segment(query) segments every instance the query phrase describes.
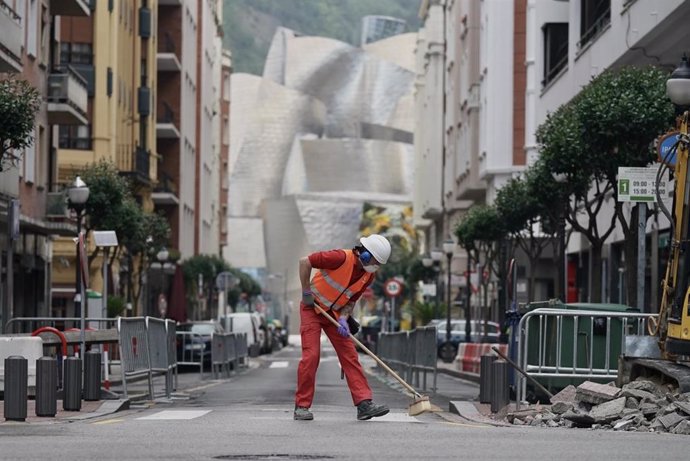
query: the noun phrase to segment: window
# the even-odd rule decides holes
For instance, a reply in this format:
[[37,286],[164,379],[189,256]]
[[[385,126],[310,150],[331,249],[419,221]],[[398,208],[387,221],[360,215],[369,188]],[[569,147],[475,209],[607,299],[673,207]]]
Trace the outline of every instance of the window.
[[544,86],[550,82],[567,66],[568,58],[568,23],[548,23],[543,25],[544,53],[544,72],[542,84]]
[[38,39],[38,33],[37,29],[38,23],[38,0],[29,0],[28,14],[26,20],[27,32],[26,51],[30,56],[37,57]]
[[59,128],[59,148],[66,149],[89,150],[91,149],[91,129],[90,125],[61,125]]
[[580,29],[580,42],[577,44],[579,49],[595,39],[610,22],[610,0],[582,0],[581,4]]
[[92,43],[76,43],[62,42],[60,45],[60,60],[61,64],[92,64],[93,56],[92,47]]

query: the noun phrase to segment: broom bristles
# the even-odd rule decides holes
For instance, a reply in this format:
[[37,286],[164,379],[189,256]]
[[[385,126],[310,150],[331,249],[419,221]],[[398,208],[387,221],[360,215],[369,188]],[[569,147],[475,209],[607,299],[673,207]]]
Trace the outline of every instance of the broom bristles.
[[409,406],[408,412],[409,416],[415,416],[432,410],[430,402],[428,396],[421,396],[416,398],[414,402]]

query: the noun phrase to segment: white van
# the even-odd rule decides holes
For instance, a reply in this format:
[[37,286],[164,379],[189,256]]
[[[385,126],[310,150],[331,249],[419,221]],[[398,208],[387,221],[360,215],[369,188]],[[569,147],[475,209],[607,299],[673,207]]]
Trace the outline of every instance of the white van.
[[227,314],[223,322],[223,326],[227,332],[238,333],[246,333],[247,337],[247,345],[250,356],[254,357],[258,356],[261,345],[259,334],[259,326],[256,317],[250,313],[245,312],[241,313],[235,313]]

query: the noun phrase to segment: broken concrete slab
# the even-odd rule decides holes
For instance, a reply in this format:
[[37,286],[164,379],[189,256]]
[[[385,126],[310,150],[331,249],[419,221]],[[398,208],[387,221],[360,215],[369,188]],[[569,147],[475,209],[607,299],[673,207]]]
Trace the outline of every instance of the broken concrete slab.
[[549,401],[553,404],[557,402],[565,402],[572,403],[576,401],[576,395],[577,391],[576,387],[572,385],[569,385],[552,397]]
[[619,431],[623,430],[627,430],[628,428],[633,427],[633,423],[634,424],[632,420],[623,420],[625,421],[620,421],[615,424],[614,423],[613,429]]
[[652,402],[657,399],[656,395],[650,392],[642,390],[634,389],[623,389],[620,395],[626,397],[632,397],[636,399],[641,402],[646,401]]
[[558,401],[551,406],[551,412],[552,412],[559,415],[565,413],[566,411],[573,410],[574,406],[572,402]]
[[581,427],[590,427],[595,421],[589,414],[585,413],[577,413],[571,410],[563,414],[562,418],[567,420],[571,422],[574,426]]
[[639,390],[651,393],[659,397],[663,396],[664,392],[660,390],[656,384],[651,381],[645,380],[637,380],[626,384],[621,388],[624,390]]
[[597,405],[616,399],[622,390],[618,387],[601,384],[590,381],[586,381],[577,387],[576,399],[582,402],[586,402]]
[[599,423],[608,423],[620,418],[625,408],[626,397],[621,397],[614,400],[609,401],[593,407],[589,414],[592,419]]
[[663,425],[666,430],[670,430],[680,423],[680,422],[686,420],[682,416],[677,413],[671,413],[657,418],[657,421]]
[[677,434],[686,435],[690,435],[690,421],[686,420],[682,421],[676,425],[672,432],[672,433]]
[[687,415],[690,415],[690,403],[679,401],[675,401],[675,406]]

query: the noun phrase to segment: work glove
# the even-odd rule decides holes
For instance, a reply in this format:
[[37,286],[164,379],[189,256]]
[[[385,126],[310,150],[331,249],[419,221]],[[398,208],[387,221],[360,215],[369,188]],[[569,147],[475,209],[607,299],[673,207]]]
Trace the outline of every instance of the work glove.
[[344,337],[348,337],[349,335],[349,329],[348,322],[346,318],[340,317],[338,320],[339,326],[337,330],[338,334]]
[[360,329],[360,324],[354,317],[350,316],[347,319],[348,327],[349,325],[349,330],[352,335],[356,335],[358,333]]
[[302,303],[305,307],[309,308],[313,308],[314,306],[314,297],[312,291],[308,290],[302,292]]

